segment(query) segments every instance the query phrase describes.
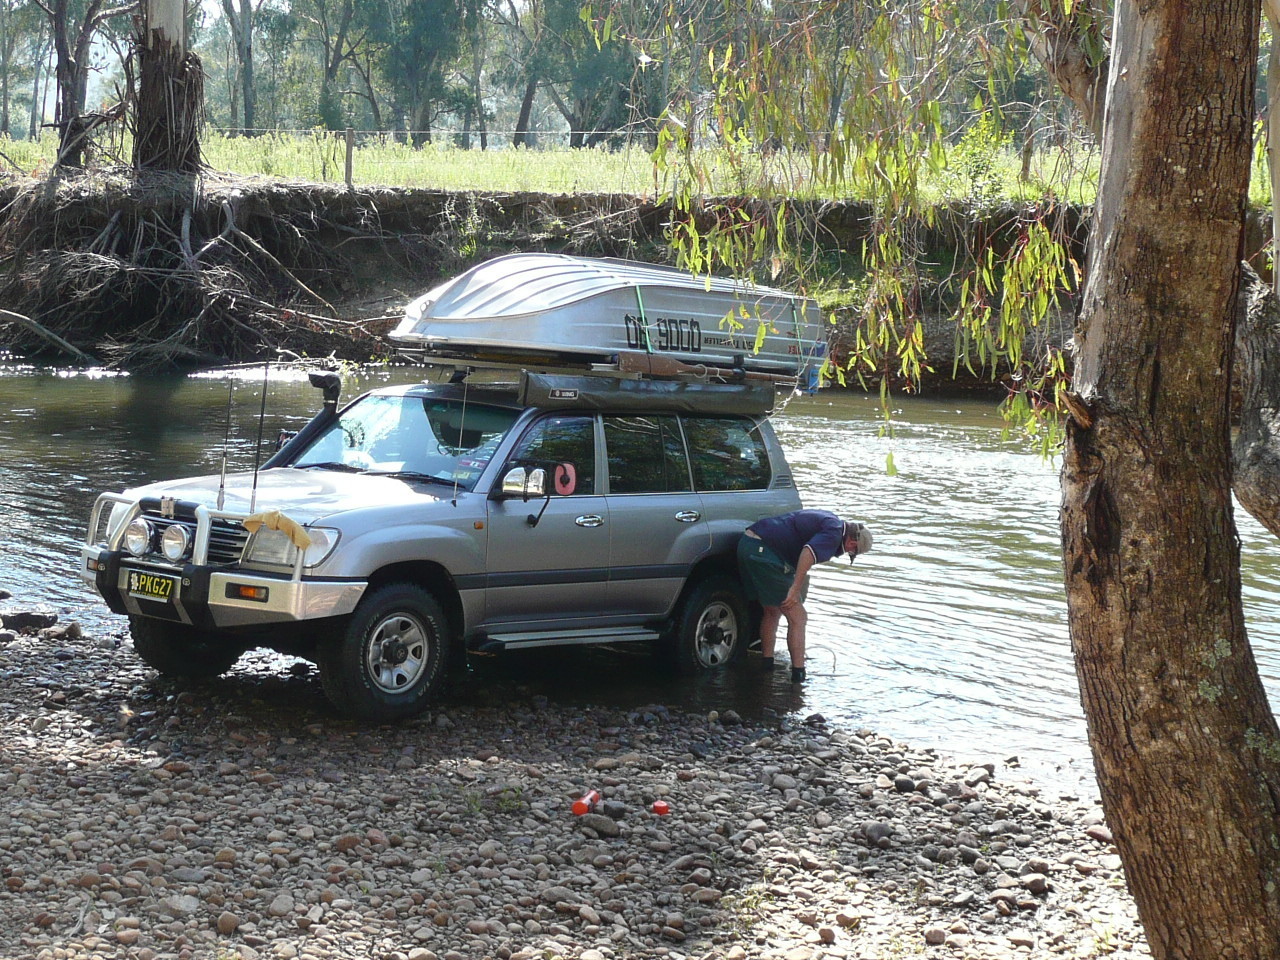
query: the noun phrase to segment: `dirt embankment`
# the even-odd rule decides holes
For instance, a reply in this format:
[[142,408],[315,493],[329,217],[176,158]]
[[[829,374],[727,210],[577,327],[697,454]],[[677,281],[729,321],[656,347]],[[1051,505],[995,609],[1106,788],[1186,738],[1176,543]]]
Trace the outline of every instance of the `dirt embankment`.
[[[661,261],[670,255],[663,235],[673,213],[666,204],[626,195],[461,194],[435,190],[358,187],[206,174],[200,177],[99,171],[38,181],[14,177],[0,183],[0,347],[37,359],[106,363],[133,369],[192,367],[286,353],[363,361],[380,359],[391,351],[385,336],[408,298],[488,257],[517,250],[543,250]],[[999,257],[1019,242],[1030,222],[1045,223],[1078,264],[1084,262],[1086,211],[1062,205],[1008,205],[979,212],[959,206],[945,207],[912,238],[923,281],[915,295],[925,323],[925,346],[936,372],[926,376],[925,388],[990,386],[990,378],[961,371],[953,379],[954,327],[946,318],[976,252],[991,247]],[[866,203],[815,203],[799,206],[810,243],[836,274],[861,271],[858,252],[872,227],[872,211]],[[1074,304],[1067,302],[1039,342],[1063,343],[1068,336]],[[763,202],[728,199],[705,210],[709,219],[732,209],[762,215]],[[1249,250],[1262,249],[1268,227],[1260,221],[1251,225]],[[837,346],[854,335],[852,316],[832,331]]]

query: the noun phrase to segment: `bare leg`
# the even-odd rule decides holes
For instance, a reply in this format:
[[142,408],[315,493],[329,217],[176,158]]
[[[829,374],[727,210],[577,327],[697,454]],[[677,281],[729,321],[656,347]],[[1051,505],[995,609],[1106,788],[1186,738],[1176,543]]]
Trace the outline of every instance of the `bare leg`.
[[807,614],[804,606],[798,603],[784,611],[787,621],[787,644],[791,662],[793,668],[804,668],[805,659]]
[[782,615],[781,607],[775,606],[764,606],[760,626],[761,652],[764,658],[773,658],[775,649],[777,632]]

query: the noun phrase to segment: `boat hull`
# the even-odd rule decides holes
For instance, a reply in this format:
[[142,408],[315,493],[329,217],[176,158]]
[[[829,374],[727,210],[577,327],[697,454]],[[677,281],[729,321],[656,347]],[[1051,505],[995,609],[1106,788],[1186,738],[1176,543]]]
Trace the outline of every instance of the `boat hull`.
[[403,351],[476,363],[515,364],[524,363],[587,368],[617,364],[620,357],[635,354],[671,360],[697,371],[743,371],[798,378],[822,358],[819,315],[814,302],[769,288],[749,288],[723,280],[710,281],[672,270],[622,262],[537,254],[498,258],[443,285],[411,304],[393,336]]

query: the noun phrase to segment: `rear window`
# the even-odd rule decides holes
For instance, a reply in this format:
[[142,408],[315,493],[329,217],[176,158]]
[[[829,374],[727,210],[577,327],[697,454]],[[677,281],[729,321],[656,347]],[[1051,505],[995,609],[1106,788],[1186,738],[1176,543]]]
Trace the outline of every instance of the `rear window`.
[[772,478],[766,446],[757,426],[751,419],[736,417],[683,417],[683,421],[691,458],[695,488],[700,491],[725,491],[767,488]]

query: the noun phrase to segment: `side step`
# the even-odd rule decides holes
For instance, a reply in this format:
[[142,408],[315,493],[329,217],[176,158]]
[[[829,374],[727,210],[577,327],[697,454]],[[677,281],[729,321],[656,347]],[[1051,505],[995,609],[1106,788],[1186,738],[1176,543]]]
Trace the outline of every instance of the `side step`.
[[644,627],[620,627],[607,630],[588,628],[553,631],[529,631],[500,634],[491,634],[476,647],[479,652],[492,653],[500,650],[527,649],[539,647],[578,644],[599,644],[657,640],[662,635],[658,632]]

